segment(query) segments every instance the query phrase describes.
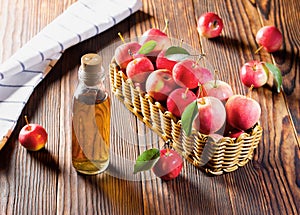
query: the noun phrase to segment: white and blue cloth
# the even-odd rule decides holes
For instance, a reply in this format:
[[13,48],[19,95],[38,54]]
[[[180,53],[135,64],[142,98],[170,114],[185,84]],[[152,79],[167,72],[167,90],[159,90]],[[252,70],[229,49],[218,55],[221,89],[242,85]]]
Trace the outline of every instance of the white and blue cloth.
[[79,0],[73,4],[64,12],[43,29],[11,57],[0,65],[0,149],[3,147],[14,128],[23,109],[34,89],[38,84],[46,76],[65,50],[72,46],[96,35],[110,28],[141,8],[142,4],[140,0]]

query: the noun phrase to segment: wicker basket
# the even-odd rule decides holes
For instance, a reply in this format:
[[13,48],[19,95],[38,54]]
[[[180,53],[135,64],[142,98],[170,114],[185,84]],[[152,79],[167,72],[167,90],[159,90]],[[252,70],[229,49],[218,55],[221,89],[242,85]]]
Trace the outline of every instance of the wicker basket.
[[242,134],[239,138],[233,138],[225,137],[216,142],[209,136],[196,131],[193,131],[191,135],[187,137],[181,128],[181,120],[179,120],[163,107],[159,102],[155,102],[148,94],[142,92],[137,88],[135,88],[122,71],[120,71],[115,61],[112,61],[110,65],[110,80],[112,91],[118,99],[125,104],[126,107],[150,128],[165,140],[172,140],[172,147],[177,151],[191,163],[195,166],[213,175],[220,175],[227,172],[231,172],[248,163],[253,157],[254,150],[257,146],[262,136],[262,127],[258,124],[256,125],[246,133]]

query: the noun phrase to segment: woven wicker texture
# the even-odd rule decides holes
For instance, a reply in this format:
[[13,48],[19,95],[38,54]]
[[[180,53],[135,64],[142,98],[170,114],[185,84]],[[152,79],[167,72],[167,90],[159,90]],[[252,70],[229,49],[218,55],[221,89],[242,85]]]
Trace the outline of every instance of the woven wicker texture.
[[262,134],[262,129],[259,124],[255,125],[254,128],[247,132],[242,134],[239,138],[233,138],[225,137],[218,141],[214,141],[212,137],[200,133],[194,130],[191,135],[187,137],[181,128],[181,121],[174,116],[163,107],[159,102],[155,102],[148,94],[142,92],[131,83],[126,77],[123,72],[118,69],[118,67],[114,61],[110,65],[110,78],[111,88],[116,97],[121,100],[127,108],[150,128],[165,140],[172,140],[172,147],[182,155],[187,160],[195,166],[212,175],[220,175],[227,172],[231,172],[248,163],[253,157],[254,151],[260,141]]

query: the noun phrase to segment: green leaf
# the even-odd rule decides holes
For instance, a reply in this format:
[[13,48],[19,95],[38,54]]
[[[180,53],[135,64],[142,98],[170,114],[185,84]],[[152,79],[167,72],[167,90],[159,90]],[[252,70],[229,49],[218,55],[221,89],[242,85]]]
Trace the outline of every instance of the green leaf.
[[282,74],[279,68],[273,64],[269,63],[264,63],[267,68],[273,75],[276,87],[277,87],[277,92],[280,93],[282,82]]
[[147,54],[149,53],[156,47],[157,43],[157,42],[153,40],[149,40],[151,41],[148,41],[142,45],[143,46],[139,49],[138,53],[141,54]]
[[198,113],[198,109],[197,100],[195,100],[186,107],[183,113],[181,118],[182,126],[183,129],[187,136],[190,136],[192,131],[192,125],[194,120]]
[[166,58],[170,59],[168,60],[178,61],[182,60],[188,57],[189,55],[190,57],[190,53],[188,51],[181,47],[176,46],[172,46],[167,49],[165,54]]
[[155,148],[153,148],[145,151],[140,155],[139,155],[134,166],[134,174],[139,173],[137,172],[148,170],[152,168],[158,160],[160,157],[160,150]]

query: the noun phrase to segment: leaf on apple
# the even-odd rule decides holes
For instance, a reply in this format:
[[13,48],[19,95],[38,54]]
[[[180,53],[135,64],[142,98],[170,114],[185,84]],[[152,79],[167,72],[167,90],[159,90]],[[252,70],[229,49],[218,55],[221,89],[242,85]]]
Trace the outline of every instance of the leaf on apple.
[[183,60],[191,55],[190,54],[188,51],[181,47],[176,46],[172,46],[170,47],[166,50],[165,57],[170,60],[177,61]]
[[279,68],[273,64],[269,63],[264,63],[268,70],[269,71],[272,73],[274,78],[275,84],[277,88],[277,92],[280,93],[281,89],[282,81],[282,74]]
[[183,113],[181,118],[182,126],[183,129],[187,136],[190,136],[192,131],[192,125],[194,120],[198,113],[197,99],[196,101],[191,102],[185,109]]
[[153,40],[149,40],[151,41],[148,41],[142,45],[138,52],[140,54],[147,54],[149,53],[156,47],[157,43],[157,42]]
[[140,155],[138,157],[134,166],[134,171],[133,173],[135,174],[139,172],[148,170],[152,168],[159,159],[160,157],[160,150],[155,148],[153,148],[145,151]]

